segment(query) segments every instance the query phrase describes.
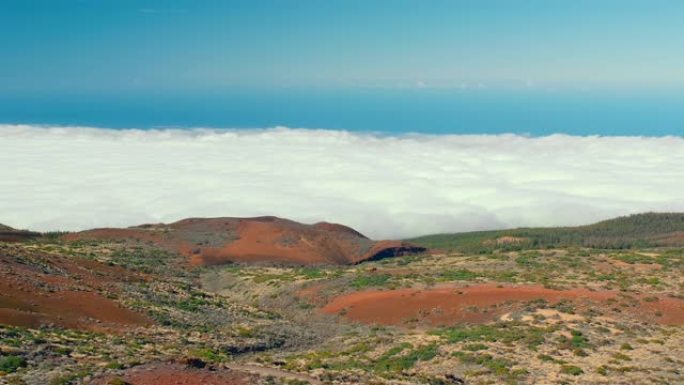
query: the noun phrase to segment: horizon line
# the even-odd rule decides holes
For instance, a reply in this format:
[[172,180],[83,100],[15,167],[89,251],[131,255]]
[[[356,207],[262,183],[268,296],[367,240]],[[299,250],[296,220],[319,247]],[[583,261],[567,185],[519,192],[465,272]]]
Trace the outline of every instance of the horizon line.
[[0,130],[7,128],[49,130],[53,129],[64,130],[103,131],[122,133],[135,132],[164,133],[181,133],[186,132],[205,133],[209,134],[236,133],[280,132],[285,131],[306,132],[341,133],[360,136],[369,136],[381,139],[388,138],[401,139],[419,137],[501,137],[512,136],[530,139],[537,139],[553,137],[598,138],[625,138],[684,139],[684,135],[666,134],[642,135],[629,135],[623,134],[617,135],[597,133],[593,134],[574,134],[561,131],[545,134],[534,134],[530,132],[491,132],[469,133],[433,132],[407,131],[403,132],[395,132],[384,130],[361,130],[338,128],[308,127],[293,127],[285,125],[272,125],[264,127],[251,126],[237,127],[199,126],[167,125],[135,127],[112,127],[88,125],[41,123],[22,123],[0,122]]

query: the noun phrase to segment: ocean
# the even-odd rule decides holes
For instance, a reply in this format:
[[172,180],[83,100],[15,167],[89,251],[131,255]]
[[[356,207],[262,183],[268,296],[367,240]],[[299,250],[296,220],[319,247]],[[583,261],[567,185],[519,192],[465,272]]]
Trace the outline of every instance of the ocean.
[[507,90],[369,89],[305,89],[284,88],[278,89],[177,92],[173,91],[155,92],[68,93],[8,95],[0,95],[0,124],[33,124],[119,128],[189,128],[198,127],[243,129],[282,126],[297,128],[327,129],[386,134],[424,133],[429,134],[489,134],[512,133],[533,136],[542,136],[558,133],[575,135],[630,136],[680,136],[684,134],[684,92],[622,92],[527,90]]

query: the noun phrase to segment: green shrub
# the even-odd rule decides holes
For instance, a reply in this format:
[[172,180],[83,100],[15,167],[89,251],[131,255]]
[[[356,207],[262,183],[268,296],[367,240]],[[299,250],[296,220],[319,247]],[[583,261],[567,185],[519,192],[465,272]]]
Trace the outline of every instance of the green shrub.
[[563,365],[561,368],[561,373],[576,376],[583,374],[584,372],[582,369],[576,366],[570,365]]
[[508,344],[515,342],[524,342],[529,348],[533,349],[542,344],[545,339],[545,335],[550,331],[546,328],[532,327],[526,325],[522,325],[503,323],[491,325],[459,326],[432,331],[430,334],[439,335],[447,339],[448,342],[453,343],[471,341],[502,342]]
[[567,299],[563,299],[559,301],[559,302],[552,306],[552,307],[560,312],[570,314],[575,314],[575,307],[572,301]]
[[404,343],[387,351],[377,360],[374,366],[374,370],[384,372],[399,372],[411,368],[419,361],[428,361],[434,358],[438,352],[438,347],[433,344],[421,347],[408,353],[403,355],[398,354],[411,347],[409,343]]
[[124,368],[124,365],[118,362],[114,361],[110,362],[106,365],[107,370],[108,369],[115,369],[119,370]]
[[536,357],[542,361],[549,362],[553,362],[557,361],[551,356],[546,354],[540,354]]
[[652,257],[634,253],[629,254],[622,254],[617,256],[616,259],[629,264],[633,264],[637,263],[644,264],[651,264],[655,262]]
[[25,359],[23,357],[10,355],[11,356],[0,357],[0,370],[7,373],[11,373],[22,367],[26,367],[27,364]]
[[538,261],[537,260],[538,255],[519,255],[515,260],[516,264],[526,267],[538,267],[542,264]]
[[217,363],[224,362],[228,360],[228,355],[222,352],[218,351],[208,348],[202,348],[200,349],[196,349],[189,351],[190,355],[201,359],[208,362]]
[[379,287],[383,286],[388,283],[391,278],[391,276],[387,274],[372,274],[368,275],[364,275],[356,277],[352,282],[352,286],[357,289],[362,289],[368,287]]
[[482,276],[480,273],[478,273],[464,269],[457,270],[449,270],[445,271],[440,274],[440,278],[451,281],[455,281],[462,280],[466,281],[475,279]]
[[583,335],[581,331],[575,330],[571,330],[571,333],[572,337],[570,341],[573,347],[581,349],[589,346],[588,341],[588,339]]
[[[461,362],[468,364],[476,364],[481,365],[489,369],[495,374],[499,376],[511,376],[510,367],[514,365],[515,363],[502,358],[496,358],[489,354],[482,354],[478,355],[461,352],[455,352],[454,355],[458,357]],[[521,374],[525,374],[525,372],[516,372],[512,377],[516,377]]]
[[298,272],[298,274],[303,276],[307,279],[312,279],[325,278],[326,274],[322,269],[313,267],[304,267],[306,268],[301,268]]

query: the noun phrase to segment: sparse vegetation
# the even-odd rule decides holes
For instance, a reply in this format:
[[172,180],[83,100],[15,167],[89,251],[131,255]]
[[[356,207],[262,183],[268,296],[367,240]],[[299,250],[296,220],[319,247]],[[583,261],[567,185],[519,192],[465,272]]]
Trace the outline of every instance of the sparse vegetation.
[[[389,258],[352,266],[293,266],[236,264],[214,267],[189,268],[179,256],[147,245],[98,242],[63,243],[56,236],[17,245],[0,245],[5,277],[13,264],[30,267],[55,282],[74,279],[70,290],[92,291],[124,308],[144,314],[154,321],[153,327],[127,330],[113,335],[101,331],[73,330],[54,325],[38,328],[0,326],[0,382],[81,385],[98,376],[112,374],[108,385],[126,385],[124,374],[138,366],[173,360],[196,370],[246,364],[303,376],[294,379],[269,373],[259,377],[262,384],[298,384],[308,378],[328,384],[458,384],[460,380],[473,385],[530,383],[550,372],[563,384],[638,383],[646,373],[661,383],[678,383],[682,362],[684,335],[681,324],[671,324],[673,304],[683,299],[684,252],[682,248],[644,248],[632,237],[616,247],[612,233],[595,226],[591,244],[602,244],[599,249],[575,242],[575,233],[565,236],[566,229],[554,229],[544,234],[528,229],[512,232],[486,233],[455,237],[462,243],[443,253]],[[388,324],[367,324],[352,317],[357,307],[350,305],[333,314],[322,313],[321,308],[335,299],[346,295],[375,293],[385,295],[399,289],[405,305],[414,295],[420,305],[415,314]],[[488,305],[467,302],[471,293],[486,286],[492,295],[511,292],[512,288],[532,288],[556,293],[545,297],[505,297]],[[130,274],[104,286],[93,285],[89,274],[103,280],[108,276],[100,270],[72,271],[63,264],[56,264],[57,257],[100,265]],[[447,322],[454,314],[423,296],[432,290],[468,303],[461,309],[469,314],[465,322]],[[65,289],[48,281],[40,285],[49,293]],[[494,244],[490,241],[504,235],[511,237]],[[564,295],[580,289],[577,295]]]
[[[526,228],[507,230],[471,232],[467,233],[431,235],[412,239],[410,241],[428,247],[454,250],[471,253],[489,253],[495,250],[508,250],[541,249],[552,247],[572,247],[577,246],[604,249],[622,249],[650,247],[659,245],[658,236],[684,231],[684,214],[674,213],[646,213],[613,219],[586,226],[574,227],[544,228]],[[497,239],[506,239],[506,238],[519,240],[512,243],[497,243]]]
[[352,286],[357,289],[362,289],[370,287],[381,287],[390,282],[391,276],[386,274],[366,274],[356,277],[352,282]]
[[580,368],[576,366],[572,365],[564,365],[560,368],[562,373],[574,376],[578,376],[584,373],[584,371]]

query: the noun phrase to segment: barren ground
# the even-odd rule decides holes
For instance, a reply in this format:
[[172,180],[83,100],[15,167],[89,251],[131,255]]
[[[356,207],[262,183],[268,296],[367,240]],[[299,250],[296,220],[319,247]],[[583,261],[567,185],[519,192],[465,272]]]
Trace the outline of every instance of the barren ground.
[[0,245],[0,383],[36,385],[95,384],[99,385],[144,384],[392,384],[396,385],[489,384],[684,384],[684,248],[609,250],[582,248],[504,251],[497,250],[482,254],[463,254],[446,251],[372,261],[356,265],[286,266],[238,263],[221,266],[187,266],[187,256],[149,245],[107,239],[70,242],[44,240]]

